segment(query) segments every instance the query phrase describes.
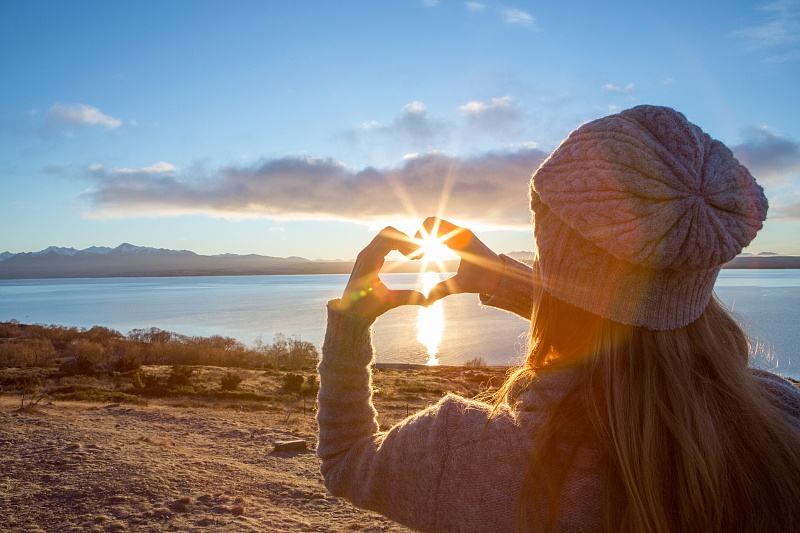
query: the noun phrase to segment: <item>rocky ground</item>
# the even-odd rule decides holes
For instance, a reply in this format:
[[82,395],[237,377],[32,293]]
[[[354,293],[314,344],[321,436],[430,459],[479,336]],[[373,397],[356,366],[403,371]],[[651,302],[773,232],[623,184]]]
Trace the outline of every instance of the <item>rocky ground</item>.
[[[0,531],[255,531],[266,532],[409,531],[379,515],[357,509],[345,501],[331,496],[323,486],[315,453],[316,427],[311,399],[303,406],[298,398],[286,405],[213,402],[191,398],[148,400],[146,404],[78,402],[45,400],[21,410],[19,396],[0,396]],[[501,381],[504,370],[386,370],[376,373],[376,400],[384,428],[411,412],[437,400],[447,390],[470,392],[492,376]],[[274,452],[275,442],[299,439],[308,443],[307,452]]]

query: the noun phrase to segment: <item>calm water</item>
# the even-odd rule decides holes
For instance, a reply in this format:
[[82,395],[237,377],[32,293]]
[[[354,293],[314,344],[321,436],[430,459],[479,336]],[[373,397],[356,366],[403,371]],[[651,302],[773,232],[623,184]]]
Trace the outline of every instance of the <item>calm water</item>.
[[[323,341],[326,302],[340,295],[347,279],[347,275],[310,275],[306,276],[262,276],[17,280],[0,280],[0,321],[16,319],[24,323],[58,324],[82,327],[101,325],[126,333],[132,329],[155,327],[188,335],[210,336],[216,334],[233,337],[251,346],[258,337],[269,343],[276,333],[295,335],[319,345]],[[476,295],[456,295],[444,299],[436,309],[429,309],[421,317],[419,308],[398,308],[379,318],[375,327],[375,344],[380,362],[396,362],[458,364],[479,355],[492,364],[505,364],[521,358],[526,343],[527,321],[505,312],[479,306]],[[759,357],[754,363],[800,380],[800,362],[796,368],[790,364],[800,347],[800,270],[724,270],[716,285],[717,294],[742,320],[751,336],[776,358],[770,363]],[[412,288],[424,283],[414,274],[385,275],[386,284],[395,288]]]

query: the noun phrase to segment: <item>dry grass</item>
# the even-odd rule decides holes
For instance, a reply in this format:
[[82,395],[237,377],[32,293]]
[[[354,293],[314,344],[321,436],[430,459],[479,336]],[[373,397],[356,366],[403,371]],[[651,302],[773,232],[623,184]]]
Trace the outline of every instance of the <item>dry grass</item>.
[[[124,393],[130,385],[118,376],[56,378],[44,374],[43,388],[63,387],[85,392],[90,402],[48,398],[31,408],[21,410],[18,394],[0,394],[0,445],[4,456],[0,474],[0,531],[259,531],[282,532],[321,531],[408,531],[381,516],[359,510],[343,500],[330,496],[323,487],[316,455],[316,428],[313,396],[282,391],[283,371],[236,370],[243,379],[235,391],[220,391],[220,381],[228,368],[198,367],[183,393],[159,398],[134,395],[130,404],[125,397],[110,404],[103,394]],[[502,382],[505,368],[393,367],[377,368],[374,374],[375,399],[382,427],[388,427],[405,416],[438,400],[446,391],[470,395]],[[304,453],[273,453],[276,440],[306,439],[311,450]],[[145,367],[146,374],[168,377],[170,367]],[[3,370],[6,382],[11,382],[11,370]]]

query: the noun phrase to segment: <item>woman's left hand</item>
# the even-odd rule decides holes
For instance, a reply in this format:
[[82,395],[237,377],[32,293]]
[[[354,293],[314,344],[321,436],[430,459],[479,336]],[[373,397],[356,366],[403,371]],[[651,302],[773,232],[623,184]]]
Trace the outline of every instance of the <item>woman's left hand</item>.
[[426,298],[421,292],[413,290],[392,290],[386,287],[379,277],[378,273],[384,264],[386,255],[393,250],[397,250],[407,256],[418,250],[419,245],[403,233],[391,227],[386,227],[359,253],[338,307],[340,311],[364,318],[375,318],[393,308],[406,304],[421,305],[426,304]]

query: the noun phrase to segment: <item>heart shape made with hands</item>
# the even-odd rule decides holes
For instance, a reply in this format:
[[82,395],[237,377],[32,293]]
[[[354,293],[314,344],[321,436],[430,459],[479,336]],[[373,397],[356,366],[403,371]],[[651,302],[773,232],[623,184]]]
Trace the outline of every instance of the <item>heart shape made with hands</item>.
[[[432,236],[412,239],[419,247],[417,252],[410,254],[408,258],[393,260],[390,255],[379,274],[381,281],[391,290],[416,290],[427,296],[429,291],[437,284],[454,276],[460,264],[460,258],[439,238]],[[407,274],[418,274],[413,279]]]

